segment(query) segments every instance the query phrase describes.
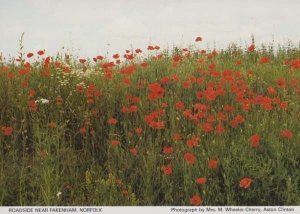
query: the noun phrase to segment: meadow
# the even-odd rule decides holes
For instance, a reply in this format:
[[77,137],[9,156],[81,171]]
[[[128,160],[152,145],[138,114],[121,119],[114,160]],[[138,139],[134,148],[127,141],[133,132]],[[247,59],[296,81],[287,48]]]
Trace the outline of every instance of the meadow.
[[24,53],[21,39],[19,57],[0,60],[0,205],[33,205],[114,205],[164,206],[169,205],[300,205],[300,47],[290,46],[256,45],[254,40],[244,47],[232,44],[226,49],[203,49],[202,38],[198,36],[190,47],[163,50],[157,45],[150,45],[143,49],[127,50],[123,53],[89,58],[82,58],[67,54],[47,55],[47,50],[38,50]]

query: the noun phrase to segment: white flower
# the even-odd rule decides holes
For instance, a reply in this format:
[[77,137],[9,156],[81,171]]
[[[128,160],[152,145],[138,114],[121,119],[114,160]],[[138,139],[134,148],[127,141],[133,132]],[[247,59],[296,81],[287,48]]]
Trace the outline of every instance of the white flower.
[[35,103],[37,103],[48,104],[49,102],[49,100],[42,98],[35,101]]
[[58,196],[56,197],[60,197],[62,193],[62,192],[59,191],[56,195]]

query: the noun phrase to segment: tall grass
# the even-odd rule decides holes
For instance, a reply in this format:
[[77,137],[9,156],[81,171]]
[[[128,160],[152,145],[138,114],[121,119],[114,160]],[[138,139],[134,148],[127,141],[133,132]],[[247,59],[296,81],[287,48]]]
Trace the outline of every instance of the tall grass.
[[[35,54],[29,58],[21,49],[19,58],[0,61],[0,104],[1,108],[0,123],[0,205],[215,205],[300,205],[300,93],[300,49],[293,47],[275,49],[271,46],[246,50],[234,45],[224,50],[202,52],[194,47],[187,50],[177,49],[162,51],[155,49],[147,55],[131,53],[135,58],[124,60],[121,64],[109,63],[108,59],[79,61],[66,55],[47,58],[46,53]],[[245,176],[252,181],[248,186],[240,183]],[[251,138],[255,134],[261,138],[255,144]],[[187,152],[195,156],[194,163],[186,156]],[[207,179],[201,184],[195,180],[200,177]],[[199,196],[200,200],[192,200],[192,196]],[[218,161],[214,167],[210,160]],[[43,103],[42,98],[48,100]]]

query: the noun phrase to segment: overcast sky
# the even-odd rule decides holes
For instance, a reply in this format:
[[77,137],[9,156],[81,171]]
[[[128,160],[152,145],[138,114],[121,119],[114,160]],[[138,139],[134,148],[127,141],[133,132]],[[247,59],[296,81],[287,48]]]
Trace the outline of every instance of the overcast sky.
[[0,0],[0,52],[6,55],[16,55],[18,50],[18,41],[22,33],[25,32],[24,43],[26,51],[36,51],[44,48],[48,54],[54,54],[63,47],[71,50],[78,56],[92,57],[98,54],[112,54],[123,51],[132,47],[146,49],[147,45],[152,44],[159,45],[163,47],[170,47],[174,45],[185,46],[192,44],[196,36],[202,36],[204,40],[202,44],[203,48],[216,46],[218,48],[226,47],[230,42],[236,42],[243,45],[251,40],[251,34],[255,35],[257,42],[270,42],[274,39],[275,43],[285,43],[289,40],[298,45],[300,37],[300,20],[299,16],[300,0],[185,0],[64,0]]

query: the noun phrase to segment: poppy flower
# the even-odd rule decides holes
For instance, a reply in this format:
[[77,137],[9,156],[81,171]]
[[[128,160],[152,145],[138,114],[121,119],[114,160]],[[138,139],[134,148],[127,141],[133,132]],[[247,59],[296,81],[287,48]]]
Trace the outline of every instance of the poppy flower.
[[44,55],[45,51],[41,50],[40,50],[36,53],[41,56],[42,55]]
[[261,57],[259,61],[260,64],[265,64],[270,62],[270,58],[265,56],[266,57]]
[[142,132],[144,130],[140,127],[139,127],[135,129],[136,134],[140,135]]
[[130,148],[129,150],[132,155],[135,156],[137,155],[137,148],[133,147],[134,148]]
[[248,48],[248,52],[253,52],[255,49],[255,44],[251,44]]
[[182,102],[180,101],[176,103],[175,102],[175,106],[176,110],[180,110],[184,108],[185,106],[186,105]]
[[29,100],[28,103],[28,107],[31,112],[36,112],[37,110],[37,102],[36,104],[35,100]]
[[193,206],[198,206],[202,204],[203,200],[202,200],[201,196],[197,195],[193,195],[190,199],[190,204],[195,205]]
[[31,58],[34,54],[30,52],[30,53],[27,54],[27,58]]
[[289,140],[293,137],[293,133],[289,130],[283,130],[282,132],[281,130],[280,136]]
[[259,134],[254,134],[256,135],[252,135],[250,138],[250,143],[251,147],[256,148],[259,146],[260,140],[261,138]]
[[208,168],[212,169],[216,169],[218,166],[218,160],[214,159],[210,159],[208,162]]
[[205,177],[200,177],[198,178],[194,181],[198,184],[201,184],[202,185],[207,183],[207,178]]
[[192,136],[191,138],[186,141],[186,145],[190,148],[197,146],[198,146],[198,144],[199,138],[195,136]]
[[2,131],[4,136],[8,136],[12,135],[14,129],[11,127],[2,127]]
[[163,148],[163,153],[166,154],[172,154],[173,152],[173,147],[165,146]]
[[163,170],[163,171],[165,175],[171,175],[173,171],[171,164],[167,164],[169,165],[165,165],[160,168]]
[[223,125],[222,124],[218,124],[215,128],[215,133],[220,134],[224,133],[225,131],[225,129]]
[[80,60],[79,58],[79,62],[83,64],[86,62],[86,59],[81,58]]
[[140,49],[136,49],[135,51],[138,55],[138,53],[142,53],[142,50]]
[[112,146],[116,146],[120,144],[120,141],[116,140],[112,140],[111,142]]
[[86,134],[87,131],[85,127],[81,127],[80,130],[81,135],[82,134]]
[[199,36],[195,38],[195,42],[201,42],[202,41],[202,37]]
[[250,187],[250,186],[253,181],[253,180],[247,177],[244,177],[244,178],[240,180],[239,187],[246,189]]
[[117,59],[121,56],[118,54],[114,54],[113,57],[115,59]]
[[107,121],[108,124],[110,125],[114,125],[119,121],[117,119],[113,118],[109,118]]
[[184,154],[184,158],[186,162],[190,165],[191,165],[195,164],[196,160],[196,158],[193,153],[190,153],[188,152]]
[[180,133],[174,133],[172,136],[172,138],[175,142],[180,141],[182,136],[181,135]]

